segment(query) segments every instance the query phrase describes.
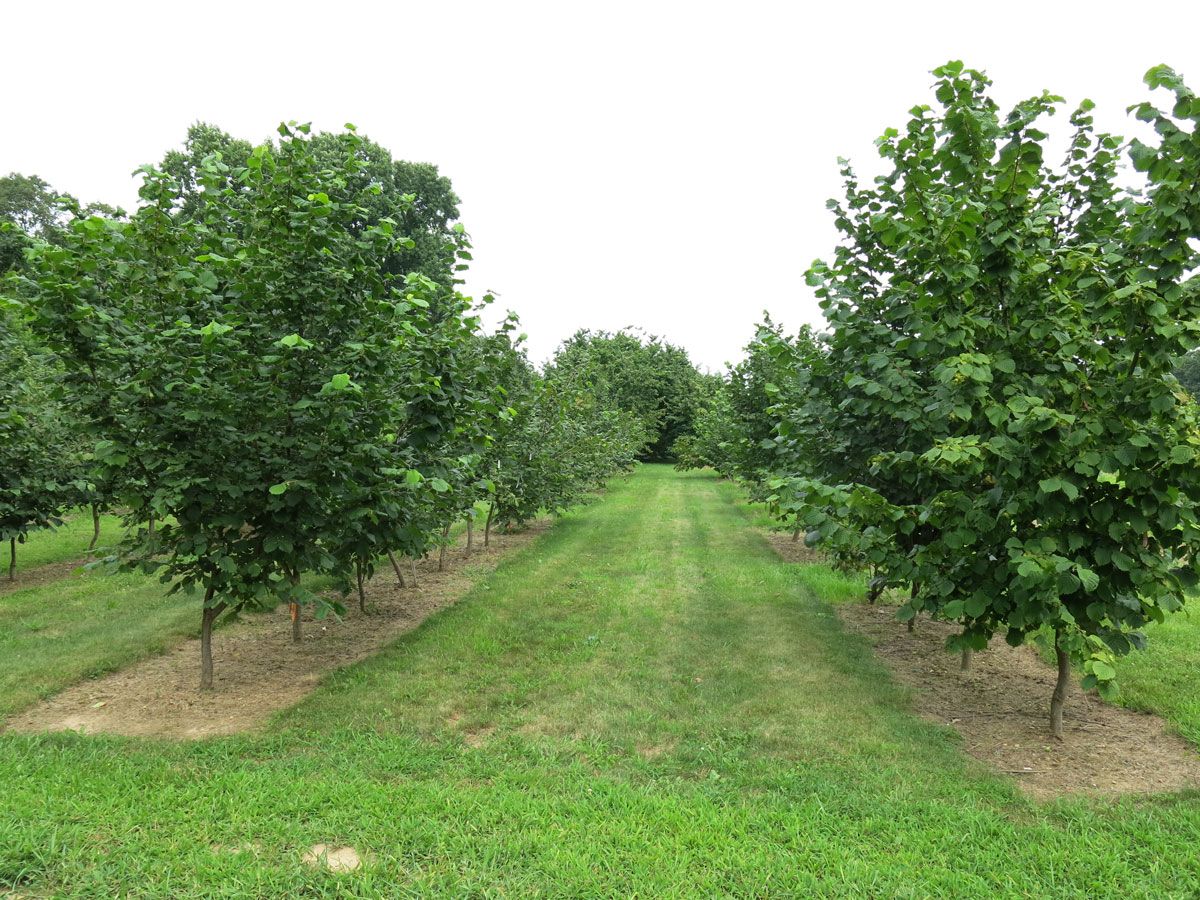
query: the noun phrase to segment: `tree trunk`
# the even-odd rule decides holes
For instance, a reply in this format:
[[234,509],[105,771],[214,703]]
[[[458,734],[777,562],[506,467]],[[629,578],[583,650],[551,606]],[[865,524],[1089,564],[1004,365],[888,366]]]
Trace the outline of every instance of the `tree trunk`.
[[93,534],[87,550],[90,552],[94,550],[98,541],[100,535],[101,527],[100,511],[98,503],[92,503],[91,507],[93,522]]
[[415,558],[410,557],[411,585],[414,589],[418,587]]
[[11,581],[15,580],[16,558],[16,548],[17,542],[15,537],[10,537],[10,562],[8,572],[8,579]]
[[490,540],[490,531],[493,519],[493,515],[495,508],[495,503],[494,501],[489,504],[488,516],[487,514],[485,525],[484,544],[485,550],[489,548]]
[[[918,596],[920,587],[918,583],[914,582],[911,587],[910,597],[910,601],[914,599]],[[916,614],[914,611],[914,615],[907,621],[907,631],[912,634],[915,630],[915,624]]]
[[1055,636],[1055,650],[1057,665],[1057,678],[1051,701],[1051,728],[1053,736],[1059,740],[1063,740],[1063,710],[1071,674],[1069,655],[1061,645],[1062,634],[1059,630]]
[[148,518],[148,535],[152,542],[156,532],[155,514],[151,511]]
[[799,527],[798,527],[793,530],[791,541],[794,542],[798,542],[801,530]]
[[212,627],[215,621],[227,606],[223,601],[215,606],[209,606],[215,590],[211,587],[206,591],[202,619],[201,646],[201,674],[200,689],[204,691],[211,690],[213,686],[213,665],[211,645]]
[[450,525],[446,525],[443,529],[440,543],[438,563],[438,572],[444,571],[447,546],[449,538]]
[[366,614],[366,601],[363,584],[364,580],[363,565],[361,559],[356,559],[356,567],[357,589],[359,601],[359,608],[362,613]]
[[465,555],[469,556],[472,552],[473,546],[473,522],[474,518],[473,514],[467,517],[466,524],[466,546]]
[[883,588],[883,584],[876,580],[875,572],[873,570],[870,582],[869,580],[866,598],[869,604],[874,605],[882,594]]
[[[297,644],[302,642],[302,609],[300,604],[296,602],[290,602],[289,607],[292,626],[292,643]],[[300,580],[299,571],[293,570],[290,575],[290,581],[293,589],[297,587]]]
[[961,652],[960,665],[960,671],[965,672],[970,670],[973,656],[973,650],[968,647],[963,647]]
[[387,555],[397,577],[399,586],[403,588],[405,587],[405,580],[398,562],[392,551],[387,551]]

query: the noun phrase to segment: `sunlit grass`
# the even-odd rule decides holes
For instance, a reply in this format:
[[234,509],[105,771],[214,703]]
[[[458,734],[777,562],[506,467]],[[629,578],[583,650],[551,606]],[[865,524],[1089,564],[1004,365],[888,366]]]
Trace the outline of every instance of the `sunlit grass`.
[[[781,563],[738,501],[735,486],[654,465],[613,486],[603,501],[576,512],[479,582],[468,596],[371,659],[327,677],[311,698],[276,721],[271,735],[185,744],[79,737],[0,737],[0,882],[35,894],[99,896],[1010,897],[1192,897],[1200,890],[1200,800],[1195,795],[1115,802],[1076,800],[1036,805],[959,753],[953,732],[920,722],[863,641],[842,631],[828,599],[851,599],[862,586],[818,566]],[[359,872],[338,876],[304,867],[300,853],[316,843],[354,846],[367,861]]]

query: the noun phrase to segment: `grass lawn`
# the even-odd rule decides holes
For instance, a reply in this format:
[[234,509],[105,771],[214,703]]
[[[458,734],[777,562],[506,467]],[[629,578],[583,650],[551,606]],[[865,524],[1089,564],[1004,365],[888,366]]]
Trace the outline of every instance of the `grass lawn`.
[[1182,612],[1171,617],[1164,623],[1147,630],[1149,644],[1144,652],[1134,653],[1119,661],[1118,672],[1121,688],[1121,702],[1133,708],[1158,713],[1181,734],[1196,744],[1200,744],[1200,596],[1194,596]]
[[[57,528],[34,531],[27,536],[26,542],[17,545],[17,569],[18,575],[40,565],[84,558],[93,535],[93,523],[90,510],[82,509],[72,511],[64,517],[64,524]],[[101,515],[101,534],[96,546],[99,551],[112,547],[120,540],[123,530],[119,516]],[[6,540],[0,550],[0,588],[4,587],[4,579],[7,575],[10,559],[10,546]]]
[[16,711],[80,679],[106,672],[151,654],[167,650],[184,637],[199,632],[199,601],[179,595],[166,597],[167,588],[155,578],[135,573],[107,574],[101,570],[81,570],[56,581],[0,594],[0,717]]
[[[199,632],[200,609],[197,597],[167,596],[168,588],[155,577],[136,573],[112,573],[102,568],[80,568],[63,577],[0,593],[0,718],[23,708],[83,678],[96,676],[168,649]],[[60,530],[35,532],[18,550],[18,562],[24,569],[81,557],[93,530],[89,512],[69,518]],[[120,519],[103,516],[100,548],[115,545],[121,534]],[[331,590],[334,581],[324,576],[306,576],[304,585],[314,591]],[[391,575],[385,556],[379,562],[378,571]],[[466,527],[458,522],[450,534],[457,537]],[[481,504],[482,515],[486,516],[486,504]],[[0,589],[6,584],[0,574]]]
[[[0,884],[28,894],[82,897],[406,896],[697,897],[1196,897],[1200,887],[1200,794],[1109,801],[1067,800],[1039,806],[959,753],[953,732],[919,722],[862,641],[843,632],[828,602],[859,588],[819,566],[782,564],[756,532],[734,486],[707,475],[648,465],[505,562],[461,603],[435,616],[376,657],[327,678],[311,698],[279,719],[271,735],[183,744],[66,735],[0,737]],[[300,854],[314,843],[355,847],[365,862],[357,872],[339,875],[307,868]]]

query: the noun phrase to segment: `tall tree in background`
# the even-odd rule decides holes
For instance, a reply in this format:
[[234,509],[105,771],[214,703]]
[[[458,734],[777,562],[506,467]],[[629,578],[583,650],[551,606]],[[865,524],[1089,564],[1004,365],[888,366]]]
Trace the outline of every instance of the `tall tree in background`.
[[[386,272],[397,277],[417,271],[448,290],[454,282],[454,273],[461,260],[471,259],[455,229],[459,201],[448,178],[439,174],[436,165],[395,160],[386,148],[362,136],[356,151],[357,168],[330,186],[330,196],[338,202],[357,204],[363,212],[358,228],[371,227],[388,218],[407,240],[393,249],[385,261]],[[206,195],[200,178],[206,159],[217,154],[225,166],[224,187],[240,190],[235,173],[245,168],[253,148],[250,142],[235,138],[211,123],[196,123],[189,128],[182,148],[168,152],[159,167],[180,184],[179,212],[187,216],[197,215]],[[319,164],[339,169],[343,147],[338,133],[319,133],[312,136],[311,145]]]
[[670,458],[671,448],[680,437],[691,432],[701,396],[701,377],[684,350],[654,336],[644,338],[629,331],[612,333],[581,330],[563,343],[551,363],[552,370],[586,372],[593,378],[599,394],[618,408],[641,418],[650,434],[642,455],[647,460],[664,460]]

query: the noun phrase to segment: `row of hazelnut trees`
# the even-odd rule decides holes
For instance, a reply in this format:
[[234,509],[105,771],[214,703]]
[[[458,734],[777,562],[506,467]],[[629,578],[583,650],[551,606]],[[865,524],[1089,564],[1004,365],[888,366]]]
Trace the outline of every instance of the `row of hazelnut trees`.
[[[950,645],[968,657],[999,632],[1013,645],[1041,639],[1057,658],[1058,678],[1051,702],[1051,731],[1061,738],[1063,703],[1075,662],[1087,687],[1109,697],[1116,689],[1113,658],[1145,645],[1144,627],[1181,608],[1200,571],[1200,443],[1196,407],[1171,372],[1200,338],[1200,127],[1200,101],[1170,68],[1151,69],[1146,83],[1174,95],[1165,111],[1146,101],[1130,109],[1155,137],[1131,142],[1095,130],[1089,101],[1074,110],[1063,164],[1050,165],[1043,122],[1063,101],[1046,93],[1000,114],[982,73],[951,63],[936,70],[935,105],[916,106],[904,130],[888,129],[877,144],[886,172],[865,186],[844,163],[845,199],[830,202],[842,239],[832,262],[816,262],[808,273],[828,322],[828,333],[789,336],[767,321],[743,361],[711,392],[692,437],[678,445],[682,465],[708,465],[751,482],[784,522],[844,563],[868,569],[871,600],[887,589],[903,590],[902,621],[923,613],[958,626]],[[1120,177],[1126,158],[1141,177]]]
[[[159,573],[165,585],[202,600],[202,687],[212,686],[211,631],[224,612],[290,603],[294,638],[301,639],[301,609],[341,612],[339,601],[308,591],[303,575],[329,576],[348,594],[383,559],[418,558],[445,541],[452,523],[475,517],[480,501],[489,501],[484,542],[494,525],[517,526],[542,511],[564,508],[630,465],[648,440],[642,421],[598,400],[587,370],[554,368],[541,373],[527,361],[512,318],[491,334],[482,329],[476,306],[453,287],[470,253],[459,226],[414,227],[428,198],[388,183],[390,156],[354,133],[311,135],[308,126],[281,126],[279,141],[253,147],[229,143],[142,169],[141,203],[132,215],[75,215],[49,240],[32,240],[0,300],[0,533],[14,552],[29,530],[54,525],[66,507],[84,504],[121,513],[130,527],[116,556],[122,565]],[[189,151],[214,138],[202,130],[189,137]]]

